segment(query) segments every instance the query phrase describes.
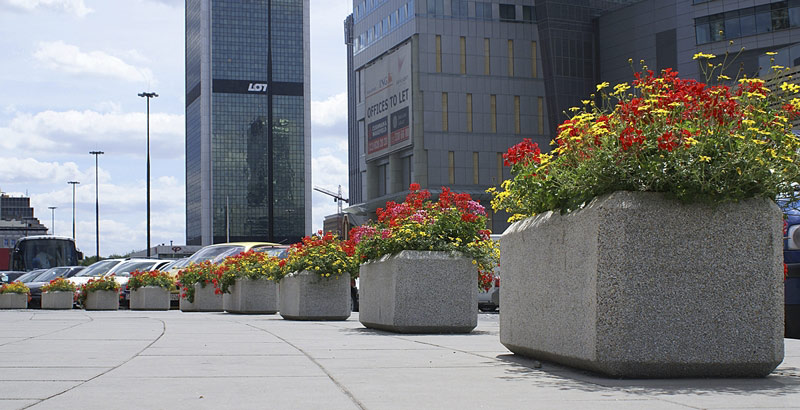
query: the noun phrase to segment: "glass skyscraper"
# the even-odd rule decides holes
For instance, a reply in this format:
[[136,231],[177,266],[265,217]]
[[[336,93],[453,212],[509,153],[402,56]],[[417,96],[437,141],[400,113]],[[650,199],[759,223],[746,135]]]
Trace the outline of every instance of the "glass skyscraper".
[[310,171],[309,0],[186,0],[186,244],[201,245],[231,241],[266,241],[292,243],[310,231],[311,215]]

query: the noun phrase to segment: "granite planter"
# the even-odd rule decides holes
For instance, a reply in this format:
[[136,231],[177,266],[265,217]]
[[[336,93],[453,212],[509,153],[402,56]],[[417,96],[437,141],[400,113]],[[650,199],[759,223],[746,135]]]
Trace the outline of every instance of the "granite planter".
[[477,326],[477,270],[471,259],[457,253],[406,250],[392,256],[385,256],[378,260],[360,265],[360,284],[359,295],[360,307],[359,320],[366,327],[401,333],[468,333]]
[[620,377],[662,378],[667,377],[765,377],[781,363],[784,354],[783,321],[781,210],[771,201],[755,199],[715,206],[681,204],[656,193],[615,192],[595,199],[583,209],[563,215],[549,212],[515,223],[505,231],[500,242],[503,289],[501,297],[500,340],[513,353]]
[[10,293],[6,293],[4,294],[0,294],[0,309],[26,309],[28,302],[28,294]]
[[280,314],[284,319],[295,320],[345,320],[351,315],[350,276],[344,273],[338,277],[322,278],[319,274],[306,271],[294,273],[283,278],[279,284],[279,308]]
[[73,308],[75,293],[68,291],[49,291],[49,292],[42,292],[41,307],[43,309],[67,310]]
[[221,294],[216,294],[214,286],[209,284],[204,287],[201,284],[197,283],[193,285],[195,289],[194,300],[193,302],[189,302],[186,298],[181,298],[179,304],[181,312],[223,312],[223,299]]
[[235,281],[234,285],[230,287],[230,293],[223,294],[223,304],[224,310],[231,313],[244,314],[275,314],[278,310],[278,287],[275,282],[264,278],[260,279],[239,278]]
[[170,294],[169,290],[158,286],[145,286],[131,291],[130,296],[130,310],[170,310]]
[[115,290],[97,290],[95,291],[89,291],[84,305],[85,310],[119,310],[119,292]]

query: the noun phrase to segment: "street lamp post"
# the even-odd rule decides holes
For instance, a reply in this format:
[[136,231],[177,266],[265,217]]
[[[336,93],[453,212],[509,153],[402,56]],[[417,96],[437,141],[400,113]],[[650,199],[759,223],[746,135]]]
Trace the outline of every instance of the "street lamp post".
[[147,176],[146,180],[147,200],[147,257],[150,258],[151,239],[150,222],[151,218],[150,199],[150,148],[149,116],[150,112],[150,99],[153,98],[158,97],[158,94],[151,92],[144,92],[137,95],[140,97],[146,98],[147,102]]
[[73,194],[72,203],[72,234],[73,240],[76,240],[76,228],[75,207],[75,191],[76,185],[80,183],[79,181],[67,181],[69,182],[67,183],[72,185]]
[[54,229],[54,212],[57,207],[53,206],[50,206],[47,208],[51,210],[51,234],[53,237],[55,232]]
[[98,186],[99,180],[98,176],[99,172],[98,163],[98,156],[105,153],[102,151],[90,151],[90,155],[95,155],[96,163],[95,171],[96,175],[96,237],[96,250],[97,260],[101,259],[100,258],[99,245],[99,191]]

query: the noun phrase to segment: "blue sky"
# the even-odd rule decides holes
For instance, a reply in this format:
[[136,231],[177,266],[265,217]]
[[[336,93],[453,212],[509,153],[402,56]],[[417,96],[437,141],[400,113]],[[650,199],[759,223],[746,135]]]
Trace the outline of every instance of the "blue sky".
[[[55,235],[72,235],[72,188],[66,181],[79,180],[76,195],[77,242],[80,249],[93,256],[95,236],[95,171],[93,149],[106,152],[99,159],[100,222],[101,256],[146,248],[146,102],[136,94],[145,91],[156,91],[160,97],[151,100],[151,243],[185,243],[184,146],[184,0],[0,0],[0,159],[0,191],[13,195],[29,194],[37,216],[46,226],[51,226],[51,206],[55,206]],[[312,184],[334,190],[340,183],[347,190],[346,66],[342,23],[352,7],[349,0],[311,0]],[[313,192],[313,230],[321,229],[323,216],[337,211],[332,198]]]

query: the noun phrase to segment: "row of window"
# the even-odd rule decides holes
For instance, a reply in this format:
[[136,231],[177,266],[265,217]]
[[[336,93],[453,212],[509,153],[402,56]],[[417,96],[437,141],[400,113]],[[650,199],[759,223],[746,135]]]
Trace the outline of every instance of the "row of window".
[[[456,182],[455,179],[456,159],[455,151],[448,151],[448,184],[453,186]],[[480,165],[479,156],[480,158],[479,152],[472,152],[472,184],[476,185],[480,185],[479,174]],[[504,164],[503,153],[496,153],[496,172],[495,177],[497,181],[503,181],[503,170]]]
[[696,43],[700,44],[743,37],[758,34],[771,32],[800,26],[800,0],[784,0],[768,4],[720,13],[702,17],[695,19]]
[[378,40],[396,29],[403,24],[409,21],[414,12],[414,0],[410,1],[383,18],[383,19],[365,32],[354,38],[353,53],[356,54]]
[[[444,91],[441,95],[442,129],[443,133],[449,131],[449,103],[448,105],[449,94]],[[473,132],[473,94],[467,92],[466,97],[466,129],[469,133]],[[490,97],[490,127],[489,132],[493,133],[497,133],[497,96],[493,94]],[[514,114],[514,134],[521,134],[521,119],[520,121],[521,111],[520,96],[513,96]],[[544,134],[544,101],[543,97],[537,97],[537,131],[539,135]]]
[[[492,2],[460,0],[451,0],[451,8],[448,14],[443,0],[427,0],[427,11],[428,15],[439,16],[444,16],[449,15],[460,18],[470,18],[490,20],[493,19]],[[498,18],[502,21],[517,21],[517,6],[513,4],[504,4],[502,3],[498,5]],[[522,6],[522,21],[527,22],[534,22],[534,6]],[[469,8],[470,3],[474,3],[474,14],[470,15]]]
[[[462,35],[459,39],[459,74],[467,74],[466,53],[467,46],[466,44],[467,38]],[[484,62],[483,75],[491,75],[491,42],[489,38],[483,38]],[[513,78],[515,71],[514,55],[515,45],[514,40],[510,39],[507,42],[507,75]],[[443,72],[442,61],[442,40],[440,35],[435,35],[435,68],[437,73]],[[537,41],[530,41],[531,53],[531,77],[536,78],[538,75],[537,62]]]

